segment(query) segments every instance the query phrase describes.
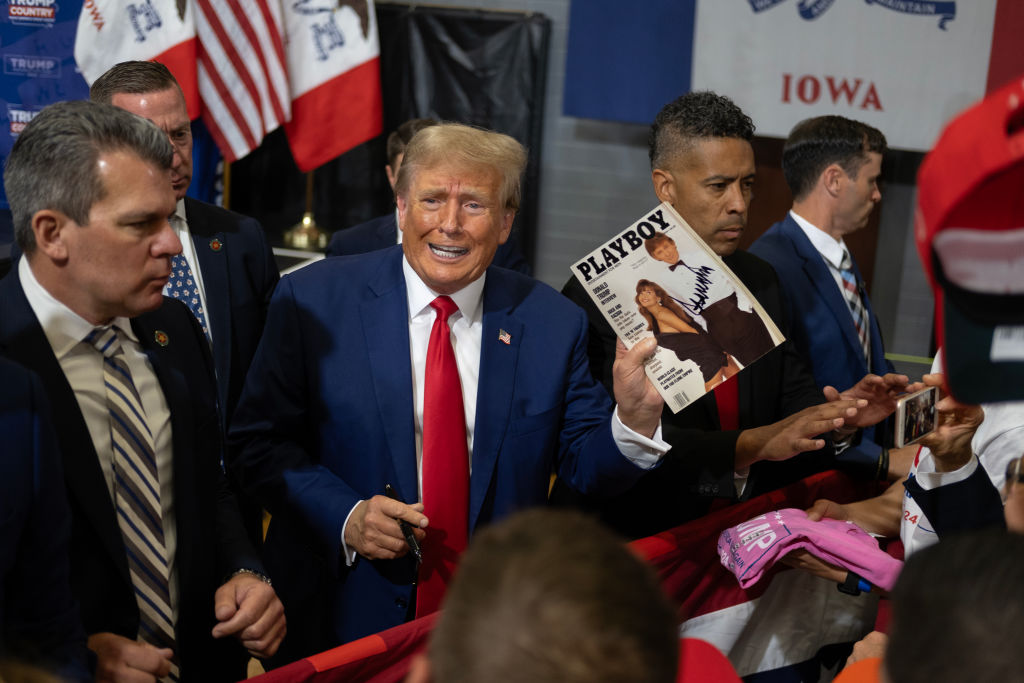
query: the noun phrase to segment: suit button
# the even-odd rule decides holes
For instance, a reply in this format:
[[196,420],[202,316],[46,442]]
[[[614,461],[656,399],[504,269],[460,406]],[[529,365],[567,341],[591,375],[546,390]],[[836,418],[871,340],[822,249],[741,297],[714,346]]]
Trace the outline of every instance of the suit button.
[[406,609],[408,607],[408,603],[406,599],[402,598],[395,598],[395,604],[398,608],[402,609]]

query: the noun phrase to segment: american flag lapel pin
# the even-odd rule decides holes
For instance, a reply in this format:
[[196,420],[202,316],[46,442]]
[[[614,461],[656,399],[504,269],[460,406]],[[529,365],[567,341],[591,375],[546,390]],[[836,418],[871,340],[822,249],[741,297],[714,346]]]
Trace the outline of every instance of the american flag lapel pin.
[[499,329],[498,339],[506,345],[510,345],[511,336],[508,332],[503,329]]

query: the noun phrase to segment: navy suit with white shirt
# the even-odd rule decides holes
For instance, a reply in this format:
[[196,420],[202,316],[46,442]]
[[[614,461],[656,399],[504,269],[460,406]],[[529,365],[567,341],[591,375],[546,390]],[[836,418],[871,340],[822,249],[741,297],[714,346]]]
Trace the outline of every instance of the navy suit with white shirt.
[[[272,302],[266,329],[229,434],[236,454],[230,466],[240,482],[269,508],[272,518],[265,545],[265,561],[288,613],[289,633],[282,646],[287,658],[306,655],[404,622],[413,597],[415,568],[411,554],[395,560],[369,560],[360,556],[348,567],[341,551],[342,528],[353,506],[392,485],[406,503],[419,500],[413,370],[410,361],[410,307],[402,249],[397,246],[362,256],[326,259],[282,279]],[[472,444],[468,520],[470,532],[522,508],[545,504],[552,471],[591,493],[614,493],[628,488],[644,471],[621,453],[612,434],[612,406],[606,391],[591,378],[586,355],[586,319],[584,313],[542,282],[491,265],[483,281],[480,349]]]
[[[780,277],[787,314],[790,321],[790,339],[810,365],[819,388],[830,385],[841,391],[853,386],[869,372],[881,375],[893,371],[893,365],[887,361],[878,322],[863,286],[859,286],[862,301],[870,323],[869,331],[871,366],[867,366],[850,308],[826,261],[791,215],[787,213],[785,219],[775,224],[753,243],[750,251],[771,264]],[[878,426],[865,429],[861,440],[843,458],[855,457],[867,463],[875,463],[881,450],[882,428]],[[862,283],[862,277],[854,260],[853,271],[858,283]]]
[[[215,592],[233,570],[248,568],[262,571],[262,566],[246,533],[236,503],[220,467],[222,440],[209,347],[196,321],[182,303],[164,297],[162,307],[131,319],[130,328],[157,381],[170,417],[175,537],[177,541],[173,562],[177,588],[176,647],[184,680],[223,681],[237,680],[245,674],[245,652],[233,638],[213,639]],[[135,640],[140,618],[121,533],[103,464],[78,398],[26,294],[19,271],[29,267],[23,261],[0,282],[0,353],[38,373],[52,406],[71,511],[71,583],[86,634],[110,632]],[[102,385],[89,392],[102,395]]]

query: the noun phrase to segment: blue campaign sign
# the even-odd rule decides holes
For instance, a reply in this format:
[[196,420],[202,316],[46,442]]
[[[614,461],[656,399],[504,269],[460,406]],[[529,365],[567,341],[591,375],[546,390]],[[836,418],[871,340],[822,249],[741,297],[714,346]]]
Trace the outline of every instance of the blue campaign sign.
[[[3,73],[0,83],[0,94],[3,128],[0,132],[0,162],[5,161],[18,134],[37,112],[52,102],[88,98],[88,86],[76,67],[73,55],[75,36],[83,0],[2,0],[0,23],[0,57]],[[8,208],[6,196],[0,187],[0,208]]]
[[696,0],[648,0],[638,3],[615,0],[573,0],[570,10],[570,25],[565,77],[563,113],[570,116],[649,124],[663,105],[690,90]]

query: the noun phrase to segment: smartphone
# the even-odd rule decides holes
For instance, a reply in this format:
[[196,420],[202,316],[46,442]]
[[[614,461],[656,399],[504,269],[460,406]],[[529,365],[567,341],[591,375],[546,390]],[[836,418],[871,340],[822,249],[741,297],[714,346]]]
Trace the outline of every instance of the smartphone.
[[935,405],[938,399],[938,387],[930,387],[897,399],[897,405],[895,413],[893,447],[898,448],[914,443],[935,429],[936,425],[936,416]]

